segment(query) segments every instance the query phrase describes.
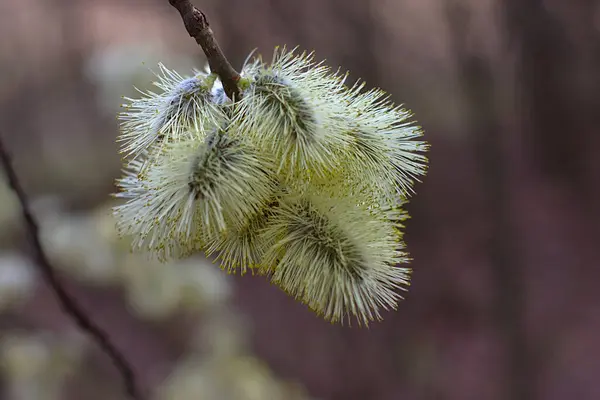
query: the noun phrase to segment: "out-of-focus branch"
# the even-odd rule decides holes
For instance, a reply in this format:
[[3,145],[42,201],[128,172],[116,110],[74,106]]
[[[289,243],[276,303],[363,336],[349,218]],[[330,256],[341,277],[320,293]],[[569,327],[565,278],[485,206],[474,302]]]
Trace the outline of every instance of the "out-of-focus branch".
[[211,71],[218,75],[223,85],[225,92],[229,98],[233,100],[240,99],[240,91],[238,85],[240,75],[231,65],[219,46],[212,30],[204,13],[193,5],[190,0],[169,0],[170,4],[179,11],[188,34],[195,39],[197,43],[201,46],[207,58]]
[[526,333],[524,312],[525,304],[523,265],[518,246],[518,240],[512,220],[510,205],[510,178],[507,171],[507,161],[503,151],[502,133],[498,118],[494,96],[494,79],[489,61],[468,49],[467,39],[469,34],[470,17],[468,8],[460,3],[450,0],[446,9],[450,32],[452,51],[458,63],[459,80],[464,91],[465,99],[469,108],[467,112],[475,152],[479,158],[480,173],[485,193],[486,208],[491,224],[491,236],[488,246],[488,254],[496,290],[493,308],[498,331],[501,335],[507,356],[505,372],[507,380],[506,397],[515,400],[527,400],[535,398],[534,391],[535,368]]
[[135,376],[132,368],[122,354],[111,342],[107,334],[90,319],[80,307],[75,299],[65,290],[57,276],[44,250],[39,237],[39,227],[31,211],[27,197],[15,172],[8,152],[0,136],[0,161],[9,185],[16,195],[20,204],[27,233],[38,266],[41,271],[45,281],[49,284],[56,296],[62,309],[68,314],[77,325],[81,329],[95,341],[103,352],[107,354],[122,376],[129,397],[136,400],[143,400],[137,386]]
[[[567,26],[563,23],[558,15],[553,14],[543,0],[524,1],[518,0],[502,0],[498,8],[506,30],[506,42],[515,56],[515,75],[518,83],[515,87],[515,96],[518,96],[519,106],[517,115],[520,119],[520,126],[527,141],[530,161],[533,167],[546,176],[579,192],[578,199],[583,201],[587,196],[589,182],[587,162],[585,152],[588,130],[582,117],[584,106],[581,102],[573,77],[578,72],[575,68],[580,57],[575,49],[578,47],[570,40]],[[564,2],[576,4],[585,2]],[[586,23],[581,21],[582,26]]]

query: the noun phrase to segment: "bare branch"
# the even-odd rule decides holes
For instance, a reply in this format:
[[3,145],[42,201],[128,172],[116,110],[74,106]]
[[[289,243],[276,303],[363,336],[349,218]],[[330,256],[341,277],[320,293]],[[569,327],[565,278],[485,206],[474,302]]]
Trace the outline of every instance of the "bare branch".
[[136,400],[143,400],[137,386],[133,370],[126,359],[111,342],[107,334],[90,319],[80,307],[77,302],[62,286],[56,274],[43,249],[39,236],[39,227],[30,209],[27,197],[12,166],[11,159],[4,145],[2,138],[0,138],[0,161],[5,172],[8,184],[15,193],[19,201],[28,237],[32,247],[37,264],[43,275],[55,294],[63,311],[70,316],[80,329],[92,338],[96,342],[103,352],[107,354],[122,376],[129,397]]
[[240,93],[238,85],[240,75],[231,65],[223,53],[216,40],[213,32],[204,13],[193,5],[190,0],[169,0],[169,3],[178,10],[189,35],[195,39],[197,43],[201,46],[208,60],[211,71],[217,74],[222,82],[225,92],[229,98],[233,100],[240,99]]

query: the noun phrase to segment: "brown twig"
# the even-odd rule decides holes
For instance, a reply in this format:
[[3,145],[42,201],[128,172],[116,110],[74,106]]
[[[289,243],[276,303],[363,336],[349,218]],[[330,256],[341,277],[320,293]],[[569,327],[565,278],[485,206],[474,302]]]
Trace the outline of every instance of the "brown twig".
[[119,371],[123,378],[126,390],[130,398],[138,400],[143,400],[137,386],[133,370],[126,359],[111,342],[107,334],[90,319],[80,307],[77,302],[62,286],[44,250],[39,237],[39,227],[32,213],[25,193],[12,166],[11,160],[8,152],[5,148],[2,138],[0,136],[0,161],[5,172],[8,184],[15,193],[20,204],[29,240],[31,244],[37,264],[46,280],[58,299],[60,305],[64,312],[70,316],[80,329],[89,335],[108,356]]
[[179,11],[179,12],[189,35],[195,39],[197,43],[201,46],[207,58],[211,71],[218,75],[223,85],[225,92],[230,99],[235,100],[240,98],[240,93],[238,85],[240,75],[231,65],[223,53],[216,40],[213,32],[204,13],[193,5],[190,0],[169,0],[170,4]]

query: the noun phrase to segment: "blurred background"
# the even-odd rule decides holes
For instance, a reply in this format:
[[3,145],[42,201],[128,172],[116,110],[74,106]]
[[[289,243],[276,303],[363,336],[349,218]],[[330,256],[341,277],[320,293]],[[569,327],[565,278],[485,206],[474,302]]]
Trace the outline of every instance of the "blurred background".
[[[589,0],[193,0],[206,13],[224,51],[237,69],[254,47],[268,59],[277,44],[317,51],[317,57],[391,93],[394,100],[413,110],[431,145],[430,170],[410,204],[406,238],[414,267],[413,284],[398,312],[390,312],[367,330],[329,325],[259,276],[229,276],[201,256],[170,265],[155,264],[128,252],[128,243],[116,238],[110,211],[114,181],[121,173],[116,141],[120,97],[136,95],[132,85],[149,90],[158,61],[184,74],[205,65],[203,54],[186,32],[178,14],[165,0],[2,0],[0,7],[0,134],[13,154],[14,163],[40,221],[42,240],[66,287],[133,365],[147,399],[291,400],[600,399],[600,208],[600,1]],[[125,399],[121,381],[107,357],[65,317],[46,283],[36,273],[15,198],[4,182],[0,182],[0,400],[84,400]]]

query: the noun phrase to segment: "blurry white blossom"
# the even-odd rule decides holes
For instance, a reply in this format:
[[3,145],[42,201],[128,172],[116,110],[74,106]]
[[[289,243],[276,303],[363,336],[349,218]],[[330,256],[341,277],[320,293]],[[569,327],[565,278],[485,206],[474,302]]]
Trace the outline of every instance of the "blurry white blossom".
[[58,204],[54,204],[50,201],[45,201],[43,205],[39,201],[37,207],[40,220],[40,236],[43,245],[52,262],[59,268],[68,271],[76,278],[97,284],[113,283],[117,281],[119,273],[119,262],[112,243],[103,236],[102,221],[108,221],[114,227],[109,209],[103,208],[104,217],[99,219],[97,215],[84,213],[70,213],[62,210]]
[[78,334],[63,336],[39,333],[35,334],[16,333],[11,335],[5,335],[0,340],[0,366],[6,377],[11,398],[29,400],[58,400],[63,398],[61,391],[64,386],[64,381],[77,373],[78,365],[82,358],[85,348],[85,340]]
[[201,324],[196,331],[191,344],[193,349],[201,353],[205,358],[218,359],[225,359],[247,353],[250,347],[249,338],[252,334],[251,325],[247,318],[234,310],[228,303],[224,303],[221,307],[214,307],[209,310],[206,316],[208,323]]
[[94,51],[88,59],[85,71],[91,82],[95,83],[97,89],[99,104],[108,114],[114,114],[118,109],[122,101],[123,88],[131,87],[144,88],[153,75],[152,71],[143,65],[155,65],[167,56],[179,68],[186,68],[192,64],[192,58],[188,56],[182,56],[173,54],[166,49],[157,48],[155,43],[142,43],[138,42],[129,44],[117,44]]
[[23,303],[35,289],[37,273],[36,275],[35,267],[30,260],[17,253],[5,253],[0,253],[0,312],[4,311],[9,308],[17,306]]
[[173,263],[171,265],[160,263],[155,260],[148,260],[138,255],[127,255],[120,265],[124,287],[128,301],[128,305],[134,313],[145,318],[160,319],[168,317],[178,312],[209,310],[213,307],[227,301],[231,291],[227,278],[214,269],[211,263],[200,257],[196,257]]
[[200,398],[207,400],[301,400],[309,398],[301,388],[284,381],[277,380],[264,362],[254,357],[241,355],[233,358],[205,360],[200,356],[191,355],[182,361],[175,369],[157,393],[156,400],[195,400]]

